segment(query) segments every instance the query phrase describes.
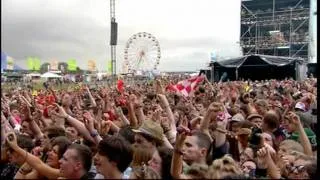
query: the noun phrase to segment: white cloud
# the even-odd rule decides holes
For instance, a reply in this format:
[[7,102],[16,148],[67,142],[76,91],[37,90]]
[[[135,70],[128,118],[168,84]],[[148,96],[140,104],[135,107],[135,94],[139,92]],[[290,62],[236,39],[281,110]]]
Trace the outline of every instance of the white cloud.
[[[117,49],[118,71],[121,66],[123,56],[124,46],[128,38],[138,32],[148,32],[154,35],[160,43],[162,55],[160,66],[160,70],[194,70],[204,67],[209,58],[210,51],[217,49],[221,56],[240,56],[239,46],[240,26],[240,0],[226,0],[222,1],[210,0],[116,0],[116,17],[118,24],[118,44]],[[110,59],[109,35],[110,27],[110,21],[109,0],[36,0],[23,1],[19,0],[2,0],[2,22],[1,43],[3,50],[16,59],[19,64],[26,64],[21,60],[30,55],[36,55],[45,61],[55,58],[61,61],[76,57],[81,68],[86,68],[88,59],[96,59],[99,69],[106,70],[106,59]]]

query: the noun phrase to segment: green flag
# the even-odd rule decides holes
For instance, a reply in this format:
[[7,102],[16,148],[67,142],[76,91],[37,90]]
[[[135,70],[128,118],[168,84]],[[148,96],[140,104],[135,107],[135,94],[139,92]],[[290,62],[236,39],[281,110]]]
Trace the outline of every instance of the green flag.
[[33,57],[28,57],[27,60],[27,66],[29,70],[33,70],[34,68],[34,62]]
[[113,61],[109,60],[107,62],[107,72],[110,72],[111,74],[112,70],[112,62]]
[[27,65],[29,70],[38,70],[36,71],[40,70],[41,64],[40,59],[37,57],[28,57],[27,60]]
[[75,59],[71,59],[67,61],[68,66],[68,70],[71,71],[76,71],[77,67],[77,63]]
[[33,61],[34,66],[34,70],[39,71],[41,66],[41,62],[39,58],[38,57],[34,57],[34,63]]

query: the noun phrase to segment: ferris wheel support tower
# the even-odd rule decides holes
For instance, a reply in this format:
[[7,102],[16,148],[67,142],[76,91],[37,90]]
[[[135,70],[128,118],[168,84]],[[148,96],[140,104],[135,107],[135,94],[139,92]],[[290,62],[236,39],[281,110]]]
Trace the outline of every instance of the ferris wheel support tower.
[[111,55],[111,63],[112,75],[116,75],[116,54],[117,36],[117,24],[115,16],[115,0],[110,0],[110,16],[111,26],[110,37]]

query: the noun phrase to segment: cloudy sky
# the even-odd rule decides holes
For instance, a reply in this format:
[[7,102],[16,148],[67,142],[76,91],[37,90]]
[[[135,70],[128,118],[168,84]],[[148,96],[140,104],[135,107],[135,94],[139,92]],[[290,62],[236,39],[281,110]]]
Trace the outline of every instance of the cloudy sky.
[[[205,67],[210,58],[210,52],[215,51],[222,57],[233,57],[241,54],[238,42],[240,34],[240,0],[116,0],[116,19],[118,23],[117,70],[121,71],[125,43],[134,34],[140,32],[149,32],[158,39],[161,49],[161,56],[159,70],[164,71],[181,71],[185,70],[192,71]],[[48,62],[54,59],[61,61],[66,61],[71,58],[77,59],[79,67],[86,69],[88,60],[92,59],[96,60],[99,70],[107,70],[107,61],[110,57],[110,0],[1,0],[1,50],[14,58],[16,63],[22,67],[26,67],[26,56],[39,56],[42,62]]]

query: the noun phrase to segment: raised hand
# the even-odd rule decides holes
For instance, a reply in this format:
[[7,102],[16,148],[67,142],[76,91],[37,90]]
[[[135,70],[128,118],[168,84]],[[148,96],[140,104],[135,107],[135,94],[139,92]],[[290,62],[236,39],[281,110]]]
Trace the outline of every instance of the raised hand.
[[55,115],[56,115],[62,118],[67,118],[68,116],[68,115],[62,106],[61,106],[56,103],[55,104],[57,112],[56,110]]
[[94,119],[91,115],[90,112],[87,111],[83,113],[84,121],[84,123],[86,127],[89,131],[90,132],[92,132],[94,129]]
[[161,120],[161,114],[162,108],[158,105],[157,105],[155,110],[153,114],[152,120],[158,123],[162,123],[160,122]]
[[156,80],[155,89],[157,94],[164,94],[164,91],[160,80]]
[[17,138],[14,132],[11,132],[7,134],[6,137],[7,144],[12,148],[15,149],[17,146],[18,148],[17,139]]
[[2,111],[1,112],[1,124],[3,128],[7,122],[7,119]]
[[[116,107],[115,111],[116,109],[115,113],[116,112],[117,117],[118,116],[119,117],[123,115],[123,111],[121,107]],[[108,114],[108,116],[109,116],[109,115]]]
[[171,130],[171,128],[169,120],[167,117],[163,117],[165,118],[161,118],[160,123],[161,127],[163,128],[164,132],[166,132],[170,130]]
[[300,119],[300,117],[295,113],[291,111],[289,112],[288,113],[288,117],[290,118],[290,122],[296,127],[302,126]]
[[257,151],[257,165],[259,168],[263,168],[263,169],[267,168],[268,161],[273,161],[270,154],[269,149],[265,146],[261,148]]
[[101,124],[101,134],[105,135],[108,134],[109,130],[110,131],[112,125],[112,121],[108,120],[109,121],[102,121]]
[[191,132],[186,126],[180,125],[177,129],[176,141],[175,144],[176,142],[175,147],[176,149],[181,150],[181,149],[183,146],[185,140],[188,135],[190,135]]
[[131,94],[130,93],[129,98],[130,103],[134,104],[135,103],[137,98],[135,94]]
[[26,103],[23,103],[20,108],[20,112],[22,113],[22,120],[30,121],[32,120],[32,116],[30,108]]

